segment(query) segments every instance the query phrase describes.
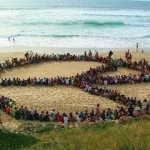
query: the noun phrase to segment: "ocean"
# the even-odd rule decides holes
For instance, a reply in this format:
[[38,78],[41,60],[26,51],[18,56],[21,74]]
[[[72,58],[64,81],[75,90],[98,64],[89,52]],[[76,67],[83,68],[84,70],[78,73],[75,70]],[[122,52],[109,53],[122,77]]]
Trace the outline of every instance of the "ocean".
[[[80,48],[135,48],[137,42],[140,48],[150,48],[150,0],[18,0],[0,0],[0,46],[22,46],[39,47]],[[11,41],[14,37],[15,42]],[[10,37],[10,41],[8,41],[8,37]]]

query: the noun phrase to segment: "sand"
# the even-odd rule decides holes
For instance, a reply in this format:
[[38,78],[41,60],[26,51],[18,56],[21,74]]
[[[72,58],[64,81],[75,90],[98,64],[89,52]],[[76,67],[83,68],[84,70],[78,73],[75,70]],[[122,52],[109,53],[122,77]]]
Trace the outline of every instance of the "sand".
[[10,70],[10,69],[5,70],[1,76],[1,78],[9,78],[18,77],[24,79],[28,78],[29,77],[39,77],[43,78],[46,77],[50,78],[51,77],[55,77],[59,76],[66,77],[74,76],[78,73],[81,74],[84,70],[84,72],[90,69],[90,67],[94,68],[98,66],[101,66],[101,63],[93,62],[82,62],[70,61],[68,62],[53,62],[45,63],[35,64],[23,67],[15,68]]
[[[11,98],[15,100],[19,108],[22,105],[26,106],[29,108],[33,107],[40,111],[44,109],[50,111],[54,108],[60,112],[74,112],[83,110],[87,109],[90,111],[95,108],[96,104],[99,103],[102,110],[109,108],[115,109],[119,105],[105,98],[100,97],[88,94],[77,88],[69,86],[39,87],[33,87],[29,86],[25,87],[15,87],[13,86],[9,87],[0,87],[0,93]],[[91,67],[95,67],[101,65],[101,63],[91,62],[76,62],[73,61],[69,62],[58,62],[44,63],[36,65],[30,65],[30,66],[17,69],[12,69],[1,74],[1,78],[7,77],[11,77],[9,78],[15,77],[26,78],[35,76],[38,77],[44,77],[67,76],[73,76],[77,74],[87,70]],[[109,88],[115,89],[120,92],[129,96],[135,96],[142,101],[145,97],[149,99],[148,94],[150,94],[150,84],[148,83],[146,84],[132,84],[124,85],[106,86]],[[117,72],[108,72],[103,75],[124,75],[124,74],[128,75],[129,73],[133,74],[137,74],[141,73],[140,71],[130,70],[132,69],[119,68]],[[24,57],[24,53],[20,52],[15,52],[13,53],[0,53],[0,62],[13,57]],[[132,52],[133,60],[139,60],[142,58],[144,58],[150,62],[150,53],[146,52],[145,53],[137,52]],[[113,57],[118,58],[124,58],[124,51],[115,51]],[[43,48],[31,48],[31,50],[35,51],[41,49]],[[106,53],[99,54],[107,57],[108,52]],[[24,47],[19,51],[26,51]],[[9,50],[9,48],[5,48],[5,52]],[[44,52],[49,49],[44,48]],[[6,123],[8,123],[9,119],[8,117]],[[20,49],[16,47],[16,51]],[[28,50],[30,48],[25,48]],[[15,48],[12,49],[15,50]]]
[[141,71],[129,69],[127,68],[123,68],[119,67],[117,71],[113,72],[109,72],[103,73],[103,76],[110,76],[123,75],[136,74],[141,74]]
[[[60,76],[65,77],[69,77],[77,75],[77,73],[82,74],[80,73],[85,72],[91,68],[95,68],[102,65],[102,63],[92,62],[82,62],[70,61],[68,62],[54,62],[46,63],[36,64],[23,67],[16,68],[10,69],[5,70],[0,76],[2,78],[11,78],[18,77],[22,79],[26,79],[29,77],[34,77],[38,78],[38,77],[42,78],[49,77],[47,78]],[[118,71],[112,72],[107,72],[102,75],[106,76],[109,75],[113,76],[122,74],[126,75],[133,74],[139,74],[142,72],[135,70],[133,70],[125,68],[118,68]]]
[[[138,100],[143,101],[145,99],[150,100],[150,83],[145,83],[141,84],[134,84],[118,85],[107,85],[107,88],[118,91],[119,92],[126,95],[128,97],[136,97],[137,99]],[[99,87],[101,87],[100,85]],[[104,87],[103,85],[102,87]]]
[[[0,109],[0,115],[1,113],[3,125],[5,129],[10,130],[8,131],[13,131],[17,130],[19,126],[24,122],[20,120],[17,120],[14,118],[8,115],[2,111]],[[0,126],[0,129],[3,128],[3,127]]]
[[26,106],[29,108],[35,108],[39,111],[44,110],[50,111],[53,109],[55,109],[62,113],[63,112],[78,112],[86,110],[86,108],[90,111],[96,108],[96,104],[100,104],[102,110],[107,108],[110,107],[115,110],[116,105],[114,102],[105,98],[98,96],[91,95],[75,87],[71,86],[63,86],[59,85],[61,86],[47,87],[28,87],[30,86],[24,87],[11,87],[1,88],[0,90],[1,94],[6,95],[11,98],[16,100],[15,101],[17,102],[17,106],[20,107],[21,105]]
[[[52,53],[57,54],[62,54],[67,53],[79,55],[83,55],[84,51],[87,51],[87,53],[90,49],[94,54],[96,49],[102,56],[107,56],[110,49],[106,49],[90,48],[54,48],[36,47],[17,47],[13,46],[15,47],[0,47],[0,61],[1,61],[5,59],[12,58],[12,56],[15,57],[23,57],[25,52],[28,51],[33,51],[34,53],[38,52],[37,53],[45,54],[43,53],[50,54]],[[141,52],[142,48],[138,50],[140,51],[138,52],[137,53],[135,49],[130,49],[131,53],[134,57],[133,56],[133,60],[139,60],[143,58],[144,58],[150,62],[150,49],[144,49],[144,53]],[[125,51],[127,51],[128,50],[126,48],[122,49],[115,48],[117,49],[111,49],[114,53],[112,57],[123,58],[124,60],[125,56]]]

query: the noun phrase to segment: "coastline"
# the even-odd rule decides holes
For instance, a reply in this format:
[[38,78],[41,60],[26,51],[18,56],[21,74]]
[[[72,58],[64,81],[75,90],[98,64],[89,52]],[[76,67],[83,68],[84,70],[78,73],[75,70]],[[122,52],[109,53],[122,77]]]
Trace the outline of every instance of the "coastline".
[[[30,51],[34,52],[32,53],[47,54],[53,54],[51,53],[58,54],[64,54],[68,53],[78,55],[83,55],[86,50],[88,54],[88,51],[91,50],[94,55],[96,50],[97,51],[99,52],[99,55],[106,56],[108,55],[108,53],[110,50],[114,52],[113,56],[111,57],[116,58],[123,58],[123,60],[125,56],[125,52],[129,49],[125,48],[122,49],[118,48],[114,49],[104,48],[105,49],[99,48],[58,48],[60,47],[56,48],[38,47],[22,47],[12,46],[10,47],[0,47],[0,62],[3,62],[5,60],[13,58],[11,57],[16,57],[20,58],[24,57],[25,52]],[[142,48],[141,50],[140,48],[138,52],[136,52],[136,49],[132,49],[134,48],[130,49],[131,54],[134,55],[133,58],[133,60],[141,60],[143,58],[150,62],[150,56],[149,58],[150,52],[150,48],[144,49],[144,53],[141,52]]]
[[[93,52],[95,52],[95,50],[101,53],[108,52],[111,50],[114,51],[127,51],[125,50],[130,49],[130,51],[135,52],[136,52],[136,48],[87,48],[89,47],[85,48],[71,48],[63,47],[65,48],[59,47],[36,47],[20,46],[10,46],[6,47],[0,46],[0,53],[6,53],[11,52],[9,53],[15,52],[19,53],[23,52],[23,53],[27,51],[31,51],[39,53],[52,53],[56,54],[57,53],[61,53],[63,54],[69,52],[67,53],[76,54],[83,54],[85,50],[86,51],[91,50]],[[143,49],[145,53],[146,52],[150,52],[150,48],[144,48],[139,48],[139,52],[143,51],[141,50]]]

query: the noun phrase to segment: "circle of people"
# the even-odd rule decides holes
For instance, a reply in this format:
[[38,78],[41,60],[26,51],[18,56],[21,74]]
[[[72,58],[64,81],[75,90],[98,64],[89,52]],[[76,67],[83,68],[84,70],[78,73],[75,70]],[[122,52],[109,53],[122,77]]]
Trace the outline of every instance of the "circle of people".
[[[93,122],[100,119],[105,120],[109,120],[109,119],[113,120],[118,119],[123,116],[140,116],[143,114],[150,114],[150,103],[146,98],[142,102],[134,97],[130,98],[116,91],[109,89],[105,87],[98,88],[98,85],[106,85],[121,84],[150,82],[150,66],[146,60],[142,58],[139,62],[135,61],[132,61],[132,57],[129,50],[125,54],[125,60],[121,59],[112,59],[113,52],[110,51],[108,54],[108,57],[99,56],[97,50],[93,56],[91,51],[87,54],[86,50],[84,55],[70,55],[69,53],[61,55],[60,54],[54,55],[55,54],[49,55],[40,55],[36,53],[35,56],[32,51],[30,52],[26,52],[24,58],[12,58],[12,60],[7,60],[0,64],[0,73],[3,73],[3,70],[8,69],[15,68],[27,65],[35,64],[43,62],[64,61],[92,61],[99,62],[105,64],[95,68],[91,68],[87,71],[72,77],[64,77],[46,78],[40,79],[42,78],[30,78],[26,79],[14,78],[13,79],[7,78],[1,80],[0,85],[3,86],[12,86],[10,85],[19,86],[28,86],[26,85],[35,86],[43,86],[66,85],[71,85],[79,88],[90,94],[105,97],[117,103],[119,103],[125,106],[125,109],[122,105],[121,107],[117,106],[115,112],[109,108],[106,110],[101,111],[98,103],[96,108],[90,112],[86,110],[79,113],[77,111],[74,115],[72,112],[68,114],[66,113],[61,114],[57,111],[53,109],[51,112],[45,111],[37,112],[34,108],[28,109],[27,107],[21,106],[19,109],[16,105],[15,101],[7,97],[3,96],[0,97],[0,106],[2,110],[11,115],[17,119],[33,120],[48,121],[53,121],[66,123],[71,122],[82,122],[88,120]],[[112,71],[117,71],[118,67],[125,67],[141,71],[141,74],[135,75],[130,74],[128,75],[104,76],[103,77],[102,73]]]

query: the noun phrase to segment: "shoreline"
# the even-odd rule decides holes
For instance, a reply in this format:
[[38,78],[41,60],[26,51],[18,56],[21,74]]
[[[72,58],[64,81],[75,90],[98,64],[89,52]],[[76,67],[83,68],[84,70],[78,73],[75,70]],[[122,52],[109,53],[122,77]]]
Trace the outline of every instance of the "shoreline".
[[[122,49],[118,48],[114,49],[98,49],[82,48],[84,49],[78,48],[71,48],[73,49],[67,48],[57,48],[35,47],[0,47],[0,62],[2,62],[9,59],[9,60],[13,58],[11,57],[24,58],[24,56],[25,52],[30,51],[34,52],[32,53],[37,53],[42,55],[43,54],[48,54],[48,55],[53,53],[56,54],[65,54],[70,53],[72,55],[84,55],[85,50],[88,53],[90,49],[92,53],[95,54],[95,51],[98,51],[99,55],[104,56],[104,57],[108,56],[108,53],[110,50],[113,51],[113,55],[112,58],[120,58],[125,59],[125,53],[127,50],[126,48]],[[150,58],[149,60],[150,52],[150,47],[146,52],[145,50],[143,54],[140,49],[137,53],[135,49],[130,49],[130,53],[131,53],[133,57],[133,61],[140,60],[143,58],[147,60],[150,64]]]
[[[35,53],[48,53],[46,54],[52,53],[56,54],[57,53],[62,54],[66,53],[75,54],[83,54],[85,50],[86,51],[92,50],[90,51],[95,52],[95,50],[99,52],[100,53],[105,53],[110,51],[111,50],[115,52],[119,51],[123,52],[127,50],[128,49],[130,49],[131,52],[136,52],[136,48],[71,48],[63,47],[65,48],[55,47],[56,48],[50,47],[35,47],[19,46],[15,46],[1,47],[0,45],[0,53],[23,53],[27,51],[33,51]],[[146,52],[150,52],[150,48],[144,48],[139,48],[139,52],[143,51],[141,50],[143,49],[145,53]]]

